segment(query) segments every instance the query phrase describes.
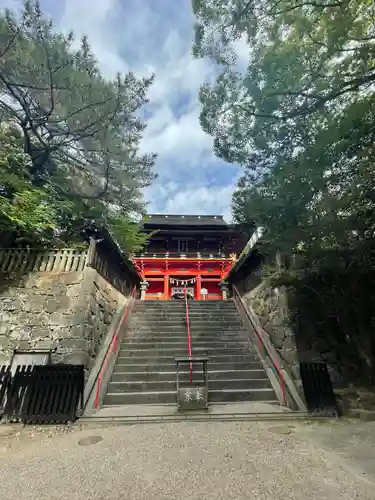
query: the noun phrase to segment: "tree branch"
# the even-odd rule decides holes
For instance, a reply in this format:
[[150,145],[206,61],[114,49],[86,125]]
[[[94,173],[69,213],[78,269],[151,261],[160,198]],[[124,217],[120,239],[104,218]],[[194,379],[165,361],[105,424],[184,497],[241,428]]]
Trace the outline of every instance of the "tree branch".
[[[309,1],[307,2],[303,2],[285,9],[282,9],[278,11],[274,12],[273,13],[272,8],[265,14],[272,15],[278,15],[296,10],[303,7],[308,6],[314,7],[320,9],[333,8],[340,7],[345,3],[340,1],[336,2],[328,3],[326,4]],[[277,4],[279,3],[278,1]]]
[[11,47],[16,39],[20,32],[20,28],[17,28],[17,29],[12,36],[8,43],[0,54],[0,58],[3,58]]

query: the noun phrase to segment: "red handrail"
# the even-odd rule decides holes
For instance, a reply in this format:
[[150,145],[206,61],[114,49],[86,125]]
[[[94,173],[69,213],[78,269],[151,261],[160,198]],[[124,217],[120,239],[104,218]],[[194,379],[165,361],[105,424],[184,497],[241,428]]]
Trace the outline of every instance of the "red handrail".
[[93,408],[97,409],[99,405],[100,393],[102,379],[105,373],[109,360],[111,353],[116,353],[117,351],[119,334],[121,329],[129,317],[130,311],[133,306],[134,302],[134,298],[136,293],[136,286],[134,286],[132,290],[131,295],[126,304],[124,309],[124,313],[121,318],[115,332],[107,351],[106,356],[103,363],[97,379],[97,386],[95,398]]
[[[187,294],[187,290],[186,285],[184,289],[185,300],[186,314],[187,330],[188,350],[188,354],[190,358],[192,356],[191,345],[190,324],[189,316],[188,303]],[[189,378],[191,384],[192,382],[192,372],[193,364],[191,360],[190,359],[189,372]]]
[[258,347],[260,351],[262,345],[264,349],[265,349],[275,368],[278,374],[280,381],[280,387],[282,392],[283,404],[286,407],[286,394],[285,381],[284,376],[280,367],[277,362],[272,355],[266,345],[268,343],[264,340],[268,337],[263,328],[259,325],[254,320],[249,313],[235,285],[233,285],[233,288],[249,318],[252,325],[257,336],[258,342]]

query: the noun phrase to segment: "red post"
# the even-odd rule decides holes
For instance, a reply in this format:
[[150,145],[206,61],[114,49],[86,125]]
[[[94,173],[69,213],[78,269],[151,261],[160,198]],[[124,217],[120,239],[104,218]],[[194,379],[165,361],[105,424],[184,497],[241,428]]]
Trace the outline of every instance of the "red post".
[[164,276],[164,300],[168,300],[169,298],[169,276]]
[[196,285],[197,283],[196,290],[196,300],[201,300],[201,277],[199,274],[196,278]]

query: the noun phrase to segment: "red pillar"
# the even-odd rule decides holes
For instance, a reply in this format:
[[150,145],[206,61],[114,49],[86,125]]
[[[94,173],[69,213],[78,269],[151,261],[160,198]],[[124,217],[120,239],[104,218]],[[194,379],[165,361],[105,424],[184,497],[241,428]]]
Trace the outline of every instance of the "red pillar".
[[201,300],[201,277],[199,274],[196,278],[196,285],[197,283],[196,290],[196,300]]
[[167,300],[169,299],[169,276],[164,276],[164,299]]

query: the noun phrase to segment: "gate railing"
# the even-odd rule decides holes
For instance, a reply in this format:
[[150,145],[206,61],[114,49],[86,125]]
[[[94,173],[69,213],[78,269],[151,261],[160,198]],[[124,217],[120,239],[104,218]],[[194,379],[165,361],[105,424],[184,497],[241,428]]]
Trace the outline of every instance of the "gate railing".
[[75,421],[79,404],[82,408],[83,402],[84,378],[84,365],[72,365],[56,364],[54,365],[26,365],[18,366],[13,374],[10,366],[0,368],[0,401],[1,415],[6,421],[19,422],[26,424],[60,424]]
[[328,369],[327,364],[323,362],[304,362],[300,364],[300,372],[304,390],[305,397],[308,409],[310,415],[317,416],[339,417],[340,414]]
[[0,366],[0,419],[4,412],[4,408],[6,392],[8,388],[11,378],[11,366],[9,365],[4,365]]

